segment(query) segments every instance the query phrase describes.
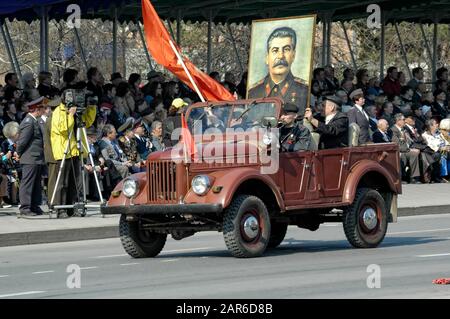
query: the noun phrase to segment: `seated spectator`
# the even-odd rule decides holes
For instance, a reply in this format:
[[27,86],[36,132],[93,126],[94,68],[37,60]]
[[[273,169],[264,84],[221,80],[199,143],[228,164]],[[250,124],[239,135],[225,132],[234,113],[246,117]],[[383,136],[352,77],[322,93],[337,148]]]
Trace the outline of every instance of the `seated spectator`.
[[372,137],[374,143],[388,143],[392,141],[392,134],[390,130],[389,129],[389,125],[387,120],[383,119],[379,119],[377,125],[377,129],[374,133]]
[[403,113],[402,110],[403,104],[401,98],[401,97],[396,95],[390,98],[389,101],[391,101],[393,105],[393,113],[394,115],[399,113]]
[[64,90],[68,89],[72,89],[76,88],[76,84],[78,83],[78,70],[68,68],[70,69],[66,69],[63,74],[63,83],[61,87],[61,94]]
[[14,93],[18,88],[19,90],[19,82],[16,73],[7,73],[4,78],[5,86],[3,89],[4,94],[4,98],[5,100],[9,100],[13,97]]
[[436,83],[436,89],[439,89],[445,92],[448,92],[449,84],[448,86],[448,81],[441,79],[442,80],[437,80]]
[[325,80],[325,72],[324,68],[315,68],[313,72],[313,77],[314,81],[318,83],[319,87],[319,95],[322,96],[333,94],[332,89],[333,88],[329,88],[327,83]]
[[366,96],[368,88],[369,82],[369,77],[368,70],[366,69],[359,69],[356,74],[357,82],[355,86],[356,89],[362,89],[362,90]]
[[354,71],[352,69],[348,68],[346,68],[343,72],[343,80],[345,81],[349,81],[353,83],[355,76]]
[[[426,131],[422,135],[426,142],[429,148],[430,148],[435,152],[440,154],[440,161],[436,163],[437,167],[435,167],[433,177],[432,175],[432,180],[436,182],[450,182],[444,177],[447,177],[449,172],[450,164],[449,160],[450,143],[450,139],[447,133],[447,140],[444,135],[438,130],[439,126],[438,122],[434,118],[426,122]],[[444,127],[450,123],[450,120],[445,121],[441,121],[441,126]]]
[[92,67],[88,69],[87,74],[87,82],[86,89],[94,94],[98,98],[98,102],[102,100],[103,93],[103,89],[102,85],[104,84],[104,78],[102,74],[99,69],[95,67]]
[[401,86],[401,87],[405,87],[406,85],[406,76],[404,72],[400,71],[399,73],[398,71],[398,80]]
[[393,113],[393,106],[392,102],[388,102],[390,101],[383,103],[381,119],[383,119],[387,121],[388,123],[388,127],[392,127],[395,123],[395,121]]
[[444,182],[450,182],[450,119],[448,118],[442,120],[439,125],[440,135],[441,140],[446,144],[444,149],[442,143],[441,146],[441,176],[444,180]]
[[8,102],[7,102],[3,116],[3,122],[6,126],[7,123],[12,121],[20,123],[20,119],[18,115],[17,114],[16,106],[14,102],[12,101]]
[[423,95],[427,92],[427,88],[425,83],[422,82],[417,85],[417,88],[414,93],[412,100],[414,105],[419,106],[419,107],[422,106],[422,101]]
[[424,123],[432,118],[432,108],[430,106],[426,105],[425,105],[420,108],[420,109],[423,116]]
[[414,92],[410,87],[406,86],[403,86],[401,90],[401,97],[402,103],[400,107],[403,114],[407,114],[411,113],[413,104],[413,100],[412,99]]
[[151,136],[151,142],[152,146],[151,148],[151,152],[159,151],[163,151],[166,148],[163,142],[163,133],[162,122],[158,121],[154,121],[151,126],[151,131],[152,129]]
[[325,75],[325,79],[327,86],[330,91],[334,93],[339,87],[339,82],[337,78],[335,76],[335,71],[332,65],[328,65],[324,67]]
[[324,110],[325,118],[325,122],[320,122],[314,118],[311,109],[308,108],[305,113],[305,118],[313,127],[315,132],[320,134],[320,138],[319,147],[325,149],[343,147],[348,146],[348,129],[349,125],[347,115],[339,111],[342,105],[342,100],[336,96],[326,96],[324,101],[325,105]]
[[377,121],[378,123],[377,115],[377,111],[375,106],[373,105],[365,107],[366,114],[367,113],[369,116],[369,122],[371,133],[375,132],[377,129]]
[[375,97],[374,104],[376,106],[377,112],[378,115],[381,116],[383,111],[383,106],[386,101],[387,101],[387,97],[383,94],[379,94],[379,95]]
[[144,95],[140,89],[141,83],[141,77],[140,75],[136,73],[132,73],[129,77],[128,83],[129,85],[130,95],[132,98],[134,103],[133,104],[133,112],[140,112],[144,110],[149,107],[148,106],[146,102],[145,104]]
[[421,67],[417,67],[412,70],[413,77],[406,85],[413,89],[413,91],[416,91],[417,88],[420,83],[423,83],[424,73],[422,68]]
[[409,174],[409,182],[415,184],[420,184],[420,171],[419,162],[420,150],[416,149],[410,148],[410,144],[406,135],[404,131],[405,122],[405,118],[403,114],[399,113],[394,116],[395,120],[395,125],[391,128],[392,134],[392,142],[397,143],[395,144],[399,145],[400,156],[402,167],[402,179],[405,180]]
[[122,149],[118,146],[116,138],[117,136],[116,129],[112,125],[108,124],[103,127],[102,135],[103,137],[100,144],[99,143],[102,157],[106,160],[110,160],[114,165],[117,170],[120,174],[123,179],[129,174],[129,168],[132,164],[126,157]]
[[344,79],[341,83],[341,89],[345,91],[346,92],[349,97],[351,93],[354,89],[354,86],[352,81],[348,79]]
[[132,173],[137,173],[142,171],[145,169],[144,158],[142,161],[137,150],[137,144],[133,130],[132,125],[125,130],[125,134],[118,139],[119,145],[123,151],[126,157],[133,165],[130,169]]
[[440,67],[440,68],[436,70],[436,76],[437,80],[443,80],[447,82],[448,82],[448,69],[445,67]]
[[[380,86],[380,81],[377,77],[373,77],[369,79],[368,86],[368,90],[373,90],[373,94],[376,96],[377,96],[384,93]],[[369,92],[368,93],[369,95]]]
[[388,98],[392,98],[394,96],[398,96],[400,95],[401,85],[398,79],[398,71],[396,67],[393,66],[388,68],[386,77],[384,79],[382,84],[382,88],[384,92],[387,96]]
[[123,78],[120,72],[116,72],[111,74],[110,81],[113,86],[116,87],[120,84],[119,83],[123,82]]
[[130,117],[131,115],[134,111],[134,101],[131,95],[129,84],[126,82],[120,82],[116,90],[116,94],[114,98],[114,108],[117,112],[122,114],[126,117]]
[[[7,196],[9,203],[14,205],[18,204],[18,196],[19,180],[21,177],[21,167],[19,163],[19,156],[16,150],[16,143],[19,137],[19,124],[16,122],[8,122],[3,129],[3,133],[6,138],[1,145],[1,155],[2,177],[0,195]],[[5,208],[7,207],[2,203],[3,197],[2,196],[0,203]],[[5,195],[5,190],[7,191]]]
[[414,118],[416,125],[417,131],[418,129],[419,134],[423,134],[423,133],[425,130],[425,124],[427,120],[423,115],[422,112],[422,108],[418,108],[414,106],[412,110],[412,114]]
[[341,112],[346,113],[352,108],[352,106],[350,102],[349,104],[349,99],[347,94],[344,90],[340,89],[336,91],[336,95],[342,102]]
[[432,105],[432,115],[440,119],[446,119],[449,113],[448,109],[448,105],[445,105],[446,101],[446,92],[441,89],[436,89],[433,93],[434,98],[434,102]]
[[427,143],[424,139],[419,133],[416,128],[414,118],[412,115],[406,116],[404,129],[407,137],[410,142],[410,148],[414,149],[418,149],[420,152],[420,157],[422,165],[422,173],[425,183],[431,182],[437,167],[432,165],[439,162],[439,154],[435,152],[427,146]]
[[310,105],[313,109],[316,108],[317,104],[321,103],[321,91],[320,86],[318,81],[314,80],[313,79],[311,86]]
[[26,102],[30,102],[31,101],[39,98],[40,96],[39,92],[36,88],[36,80],[34,77],[33,73],[25,73],[22,78],[24,86],[23,91],[23,95]]
[[180,93],[180,91],[178,83],[174,81],[169,81],[165,86],[163,90],[163,101],[164,107],[168,110],[172,103],[174,99],[179,97]]
[[[106,84],[103,88],[104,94],[102,100],[103,101],[99,101],[99,110],[97,120],[97,127],[100,133],[105,124],[113,124],[112,116],[111,116],[114,105],[114,99],[116,92],[116,88],[111,84]],[[114,120],[115,124],[119,124],[117,118]],[[118,127],[123,124],[122,122]]]
[[45,71],[41,71],[38,76],[39,85],[38,86],[39,95],[42,96],[52,99],[57,95],[61,94],[60,93],[59,89],[52,85],[52,73]]

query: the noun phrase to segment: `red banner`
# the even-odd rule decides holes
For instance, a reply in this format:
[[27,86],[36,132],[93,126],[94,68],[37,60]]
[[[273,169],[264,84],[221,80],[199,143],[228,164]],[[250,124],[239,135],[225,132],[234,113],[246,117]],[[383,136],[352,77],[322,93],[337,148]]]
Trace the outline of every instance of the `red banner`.
[[[153,6],[149,0],[142,0],[142,13],[144,24],[144,31],[148,50],[157,63],[163,66],[175,75],[179,79],[195,91],[195,89],[173,49],[170,44],[171,38],[168,32],[160,19]],[[198,69],[192,62],[183,57],[183,61],[199,90],[205,99],[209,101],[228,101],[235,100],[234,96],[219,83]],[[181,54],[180,49],[172,39],[176,49]]]

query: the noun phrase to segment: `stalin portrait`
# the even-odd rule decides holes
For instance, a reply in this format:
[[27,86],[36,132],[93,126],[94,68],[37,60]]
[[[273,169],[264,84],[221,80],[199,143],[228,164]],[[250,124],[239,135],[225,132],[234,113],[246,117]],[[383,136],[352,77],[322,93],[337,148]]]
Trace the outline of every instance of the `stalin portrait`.
[[291,67],[296,58],[297,38],[296,32],[291,27],[279,27],[272,31],[266,42],[266,49],[267,49],[265,62],[268,69],[268,74],[262,79],[248,89],[248,98],[277,97],[281,97],[285,103],[291,103],[297,105],[299,112],[299,116],[303,116],[306,108],[309,93],[309,89],[306,81],[294,76],[292,73]]

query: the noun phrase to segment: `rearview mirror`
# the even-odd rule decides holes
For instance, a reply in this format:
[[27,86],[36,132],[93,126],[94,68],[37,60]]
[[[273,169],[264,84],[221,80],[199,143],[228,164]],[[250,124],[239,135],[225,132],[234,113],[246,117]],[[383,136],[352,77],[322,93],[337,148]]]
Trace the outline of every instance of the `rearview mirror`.
[[262,120],[262,125],[265,127],[276,127],[277,125],[277,119],[274,117],[264,117]]

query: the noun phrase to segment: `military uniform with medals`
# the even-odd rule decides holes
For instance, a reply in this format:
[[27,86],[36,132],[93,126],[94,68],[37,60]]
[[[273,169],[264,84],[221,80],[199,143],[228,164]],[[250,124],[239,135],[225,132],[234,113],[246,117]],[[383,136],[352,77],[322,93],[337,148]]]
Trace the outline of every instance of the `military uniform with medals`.
[[293,76],[293,75],[290,71],[283,82],[275,84],[272,80],[269,74],[255,85],[249,89],[248,98],[278,97],[281,97],[285,103],[292,103],[298,106],[300,117],[303,117],[306,108],[309,91],[308,86],[304,80]]
[[[280,129],[280,142],[281,152],[294,152],[303,150],[305,151],[311,149],[311,142],[312,138],[311,135],[310,130],[299,122],[294,122],[291,127],[281,126]],[[295,104],[287,103],[284,108],[284,112],[289,113],[298,113],[298,108]]]

